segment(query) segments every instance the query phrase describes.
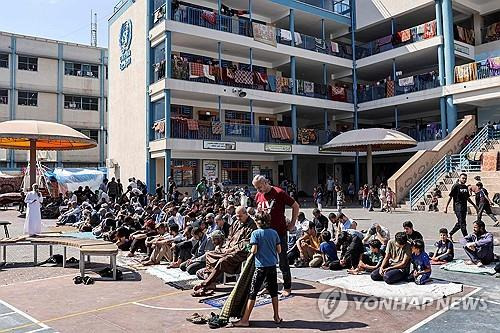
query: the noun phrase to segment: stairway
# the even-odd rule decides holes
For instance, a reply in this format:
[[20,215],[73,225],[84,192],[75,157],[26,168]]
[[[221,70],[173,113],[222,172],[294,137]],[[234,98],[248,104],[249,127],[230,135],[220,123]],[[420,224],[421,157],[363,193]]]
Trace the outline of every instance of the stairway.
[[[441,190],[443,198],[440,201],[440,208],[444,208],[445,202],[447,198],[452,185],[456,182],[460,173],[464,173],[468,174],[468,180],[467,184],[474,185],[478,182],[473,177],[480,176],[484,186],[489,192],[492,199],[494,193],[500,193],[500,171],[495,171],[481,172],[481,164],[480,160],[473,160],[477,153],[496,152],[500,152],[500,130],[484,127],[476,136],[459,154],[444,156],[410,191],[409,201],[405,206],[414,210],[425,210],[431,200],[431,193],[436,186]],[[496,170],[500,170],[500,164],[498,164]]]

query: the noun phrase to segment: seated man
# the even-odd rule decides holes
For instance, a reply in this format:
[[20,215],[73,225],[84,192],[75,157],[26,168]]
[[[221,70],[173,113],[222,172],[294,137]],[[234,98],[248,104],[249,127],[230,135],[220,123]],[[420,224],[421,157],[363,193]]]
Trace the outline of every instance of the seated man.
[[[296,244],[299,251],[300,256],[295,263],[295,267],[308,267],[315,257],[321,258],[320,251],[319,253],[320,241],[317,233],[316,224],[312,221],[303,226],[304,235],[297,240]],[[321,265],[321,261],[317,266]]]
[[347,272],[351,274],[357,275],[364,271],[371,272],[378,268],[382,262],[386,253],[381,249],[382,245],[381,241],[377,239],[373,239],[369,241],[369,250],[363,253],[356,269],[348,269]]
[[70,208],[70,209],[63,214],[58,218],[60,220],[55,224],[59,225],[63,225],[67,224],[71,225],[79,221],[81,216],[81,210],[79,206],[76,201],[71,203]]
[[249,244],[251,232],[257,228],[255,222],[248,214],[245,207],[238,207],[236,214],[237,220],[231,225],[226,243],[221,248],[208,252],[206,256],[205,280],[196,286],[194,288],[193,296],[198,297],[205,296],[215,289],[217,280],[222,273],[234,274],[238,272],[242,264],[247,258],[249,252],[247,248]]
[[318,235],[321,234],[322,231],[327,229],[328,227],[328,220],[326,216],[324,216],[318,208],[314,208],[312,213],[313,213],[314,218],[313,221],[314,222],[316,227],[316,231]]
[[423,240],[423,238],[422,234],[415,230],[414,231],[413,225],[411,221],[407,221],[403,223],[404,232],[406,233],[408,242],[410,242],[414,240],[419,239]]
[[364,251],[364,247],[361,238],[351,234],[347,231],[342,231],[337,239],[337,248],[341,247],[341,253],[339,261],[333,262],[329,265],[330,269],[335,270],[340,270],[345,268],[349,269],[353,269],[358,266],[361,255]]
[[145,266],[159,264],[165,256],[169,262],[172,262],[172,245],[175,243],[180,242],[184,240],[184,235],[179,232],[179,227],[176,223],[169,226],[169,233],[167,237],[158,238],[154,243],[154,247],[149,260],[142,264]]
[[196,272],[206,266],[206,252],[214,250],[214,244],[211,237],[207,236],[205,232],[206,230],[205,225],[205,221],[201,223],[194,223],[192,232],[196,245],[192,247],[192,254],[191,258],[180,264],[181,270],[185,271],[192,275],[196,274]]
[[481,221],[475,221],[473,227],[473,233],[464,237],[460,242],[470,259],[470,260],[465,263],[471,265],[475,264],[479,267],[481,266],[490,264],[494,259],[494,248],[493,235],[485,230],[485,223]]
[[373,281],[384,281],[388,284],[393,284],[407,279],[409,272],[412,252],[410,243],[408,243],[407,235],[403,232],[399,232],[395,234],[395,239],[388,242],[386,253],[381,265],[370,274]]

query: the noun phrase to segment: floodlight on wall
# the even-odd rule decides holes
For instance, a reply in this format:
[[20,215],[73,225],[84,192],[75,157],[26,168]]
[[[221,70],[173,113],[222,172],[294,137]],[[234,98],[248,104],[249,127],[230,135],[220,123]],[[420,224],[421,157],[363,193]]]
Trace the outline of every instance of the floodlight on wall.
[[247,93],[241,89],[235,88],[233,88],[232,92],[238,95],[238,97],[242,98],[246,97]]

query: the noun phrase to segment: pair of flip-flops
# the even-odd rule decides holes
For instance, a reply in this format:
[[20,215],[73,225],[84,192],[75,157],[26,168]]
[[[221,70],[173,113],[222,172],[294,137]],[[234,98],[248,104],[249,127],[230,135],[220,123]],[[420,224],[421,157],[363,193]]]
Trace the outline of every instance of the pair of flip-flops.
[[[113,271],[111,268],[107,267],[102,270],[97,272],[101,277],[108,278],[112,278],[113,276]],[[119,280],[123,280],[123,272],[119,270],[117,270],[116,275],[116,279]]]
[[201,315],[198,313],[194,313],[189,317],[186,318],[186,320],[194,324],[198,324],[199,325],[208,323],[209,320],[215,316],[217,316],[212,311],[210,315]]
[[79,284],[90,285],[95,283],[95,281],[92,277],[88,276],[82,277],[78,275],[73,278],[73,280],[75,284]]

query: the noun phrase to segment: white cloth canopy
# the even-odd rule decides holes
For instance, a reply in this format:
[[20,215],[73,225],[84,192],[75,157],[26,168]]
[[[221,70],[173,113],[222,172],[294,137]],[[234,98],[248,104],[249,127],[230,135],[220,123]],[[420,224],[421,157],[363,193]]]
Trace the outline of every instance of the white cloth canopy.
[[327,150],[345,152],[353,152],[351,151],[365,152],[368,150],[368,146],[371,146],[372,151],[386,151],[403,149],[417,146],[417,141],[405,134],[395,130],[380,128],[371,128],[369,129],[363,129],[347,131],[337,136],[321,147],[323,150]]

